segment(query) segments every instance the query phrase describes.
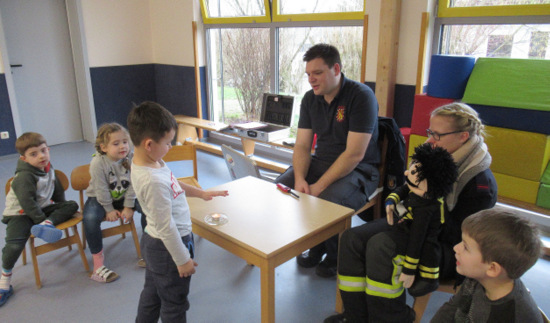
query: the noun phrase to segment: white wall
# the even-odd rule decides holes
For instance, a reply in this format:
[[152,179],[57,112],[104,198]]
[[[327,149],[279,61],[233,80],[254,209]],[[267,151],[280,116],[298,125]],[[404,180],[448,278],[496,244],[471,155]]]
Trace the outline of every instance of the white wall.
[[152,32],[149,0],[82,0],[82,8],[89,62],[90,67],[142,64],[148,64],[153,62]]
[[192,31],[193,11],[194,1],[154,0],[150,0],[150,5],[152,32],[153,63],[186,66],[194,66],[193,38]]
[[[430,11],[433,6],[433,1],[423,0],[402,0],[401,15],[399,44],[397,70],[396,83],[400,84],[415,85],[416,81],[420,35],[421,21],[423,12]],[[431,41],[431,35],[427,38]],[[431,2],[431,8],[428,2]],[[432,14],[430,19],[433,19]]]

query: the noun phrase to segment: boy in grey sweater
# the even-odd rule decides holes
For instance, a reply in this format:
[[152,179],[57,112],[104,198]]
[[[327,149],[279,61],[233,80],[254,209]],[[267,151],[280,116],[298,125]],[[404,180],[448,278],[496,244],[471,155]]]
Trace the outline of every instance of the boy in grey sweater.
[[63,187],[50,163],[49,148],[43,136],[37,133],[27,132],[20,136],[16,141],[16,148],[20,155],[14,177],[9,192],[6,197],[6,206],[3,213],[2,223],[7,223],[5,245],[2,251],[2,273],[0,277],[0,306],[2,306],[13,293],[13,288],[10,284],[14,265],[25,247],[25,244],[31,233],[35,236],[49,243],[57,241],[61,238],[63,232],[54,226],[70,219],[78,209],[78,204],[73,201],[66,201]]
[[522,282],[520,278],[539,258],[541,251],[541,245],[536,226],[521,218],[513,211],[508,211],[504,208],[496,207],[495,208],[481,211],[465,219],[462,225],[462,241],[454,247],[457,272],[466,277],[459,290],[453,297],[438,310],[431,322],[542,322],[542,317],[535,302]]

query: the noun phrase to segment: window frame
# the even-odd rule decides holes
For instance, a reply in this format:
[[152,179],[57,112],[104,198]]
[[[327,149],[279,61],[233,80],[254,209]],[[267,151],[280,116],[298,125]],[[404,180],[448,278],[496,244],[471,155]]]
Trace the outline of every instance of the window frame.
[[264,16],[254,16],[232,17],[210,17],[207,9],[206,0],[199,0],[200,2],[201,13],[204,25],[213,24],[219,24],[248,23],[265,23],[271,21],[270,0],[264,0],[265,14]]
[[439,3],[437,15],[439,18],[462,17],[501,17],[524,16],[541,16],[550,15],[550,4],[513,5],[486,6],[466,7],[450,7],[451,0],[440,0]]
[[495,6],[473,7],[450,7],[450,0],[440,0],[436,11],[437,15],[434,20],[431,54],[439,54],[441,51],[441,40],[444,25],[473,25],[494,24],[499,25],[522,24],[550,24],[550,4],[538,5],[517,5]]

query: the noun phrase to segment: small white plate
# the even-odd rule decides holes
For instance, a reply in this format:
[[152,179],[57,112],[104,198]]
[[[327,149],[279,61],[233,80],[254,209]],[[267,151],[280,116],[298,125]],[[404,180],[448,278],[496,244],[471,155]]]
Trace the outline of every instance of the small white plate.
[[228,222],[228,218],[225,214],[219,213],[213,213],[205,216],[205,219],[204,219],[207,224],[215,226],[220,225],[222,225]]

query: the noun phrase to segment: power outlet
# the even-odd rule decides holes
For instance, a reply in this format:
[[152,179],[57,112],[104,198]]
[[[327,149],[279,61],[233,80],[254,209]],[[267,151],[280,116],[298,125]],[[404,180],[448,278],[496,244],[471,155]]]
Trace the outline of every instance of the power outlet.
[[0,138],[3,139],[9,139],[9,132],[7,131],[3,131],[5,132],[0,132]]

